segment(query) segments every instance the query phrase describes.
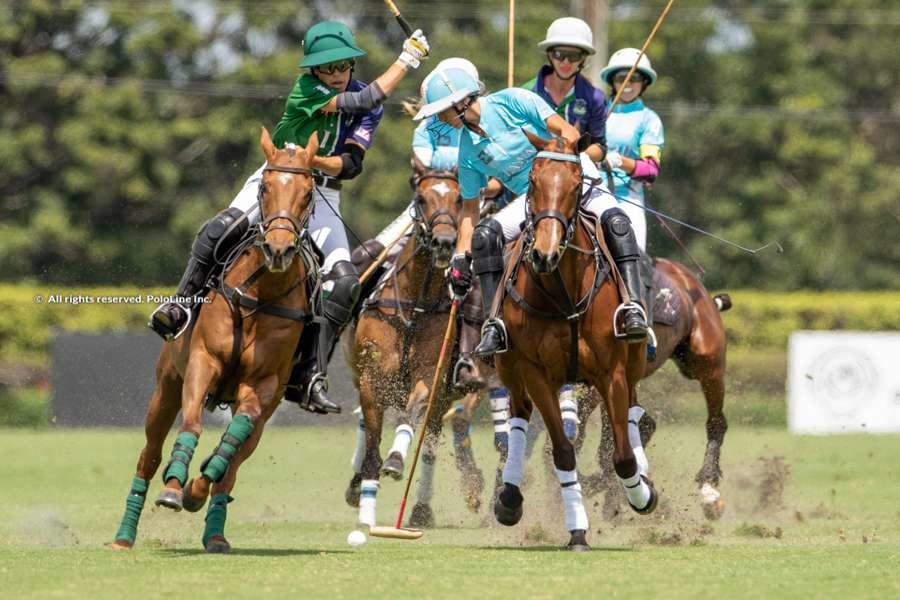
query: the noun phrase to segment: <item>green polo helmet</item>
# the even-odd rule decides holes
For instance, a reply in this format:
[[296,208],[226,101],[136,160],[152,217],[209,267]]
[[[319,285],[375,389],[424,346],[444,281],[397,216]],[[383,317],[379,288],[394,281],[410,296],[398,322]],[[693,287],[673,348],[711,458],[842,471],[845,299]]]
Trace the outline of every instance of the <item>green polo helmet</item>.
[[312,67],[342,60],[365,56],[365,52],[356,45],[353,33],[345,24],[335,21],[322,21],[310,27],[303,40],[304,57],[299,66],[304,67]]

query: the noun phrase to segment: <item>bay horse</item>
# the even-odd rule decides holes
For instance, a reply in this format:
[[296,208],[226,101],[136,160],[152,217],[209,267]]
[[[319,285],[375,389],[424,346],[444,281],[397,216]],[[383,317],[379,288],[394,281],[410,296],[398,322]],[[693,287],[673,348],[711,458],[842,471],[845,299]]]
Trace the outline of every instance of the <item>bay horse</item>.
[[[729,294],[711,295],[697,277],[684,265],[676,261],[658,258],[653,260],[654,285],[652,295],[658,304],[653,326],[657,342],[655,356],[647,362],[642,378],[650,377],[669,359],[673,360],[684,377],[699,381],[707,409],[706,433],[707,442],[702,465],[696,477],[703,513],[710,520],[720,519],[725,505],[718,488],[721,476],[720,455],[727,427],[727,421],[723,412],[727,342],[725,330],[720,314],[733,306]],[[605,518],[611,518],[617,513],[622,498],[609,465],[613,448],[609,419],[603,414],[601,440],[597,453],[600,472],[585,479],[585,492],[605,491],[603,513]],[[595,394],[584,394],[578,402],[578,419],[585,424],[601,399]],[[646,446],[655,428],[655,423],[648,413],[637,419],[642,446]],[[579,454],[584,442],[585,430],[582,426],[574,443]]]
[[524,468],[525,437],[533,408],[536,403],[551,439],[554,467],[559,480],[569,538],[566,548],[575,551],[589,550],[586,535],[589,525],[578,480],[575,448],[565,434],[556,392],[567,382],[584,381],[600,392],[610,416],[614,443],[612,463],[631,507],[641,515],[654,511],[659,497],[647,474],[648,466],[642,451],[638,456],[629,441],[629,411],[637,409],[636,386],[646,366],[646,342],[630,343],[615,334],[614,321],[621,291],[614,263],[600,231],[599,215],[580,210],[582,195],[582,168],[576,143],[560,138],[546,140],[524,131],[537,151],[530,174],[525,227],[507,263],[505,293],[496,296],[493,311],[501,311],[507,327],[510,350],[495,356],[498,373],[511,394],[509,449],[503,476],[504,485],[494,505],[495,516],[502,525],[515,525],[522,518],[524,498],[520,489]]
[[[358,523],[370,527],[375,525],[376,498],[382,474],[401,480],[403,472],[403,458],[413,438],[416,424],[423,417],[451,305],[445,273],[456,244],[461,203],[456,171],[429,169],[414,158],[414,232],[381,280],[377,289],[364,301],[362,313],[345,337],[345,353],[358,390],[361,410],[356,449],[352,462],[354,472],[345,495],[348,504],[359,507]],[[417,492],[417,502],[410,514],[410,524],[433,526],[433,515],[429,505],[435,458],[435,448],[442,426],[441,418],[455,392],[447,385],[435,393],[435,409],[428,423]],[[380,447],[384,414],[389,407],[399,411],[397,434],[387,461],[381,460]]]
[[[305,228],[314,205],[312,159],[319,148],[315,133],[303,149],[290,144],[279,151],[264,127],[259,138],[266,160],[259,193],[260,222],[254,234],[252,229],[231,254],[231,260],[192,327],[178,339],[164,343],[156,367],[157,385],[151,397],[145,421],[146,444],[140,454],[122,520],[112,546],[119,549],[132,548],[149,486],[161,463],[163,443],[180,410],[183,420],[163,476],[164,485],[155,504],[175,510],[200,511],[211,493],[202,542],[207,553],[227,553],[231,547],[224,535],[224,527],[238,468],[256,448],[266,423],[278,406],[291,371],[295,351],[306,322],[310,322],[308,280],[317,273],[317,262]],[[232,401],[232,419],[215,450],[202,464],[200,477],[188,480],[189,466],[202,431],[202,412],[205,405]]]

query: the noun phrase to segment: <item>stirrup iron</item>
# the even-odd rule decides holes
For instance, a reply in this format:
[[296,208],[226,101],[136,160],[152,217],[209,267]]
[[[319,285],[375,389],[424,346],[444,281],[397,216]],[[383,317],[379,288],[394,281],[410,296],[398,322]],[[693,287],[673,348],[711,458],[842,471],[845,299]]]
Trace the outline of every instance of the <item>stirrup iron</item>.
[[[615,309],[613,317],[613,327],[614,337],[618,339],[623,339],[627,338],[627,333],[622,331],[619,325],[620,319],[620,315],[632,309],[636,309],[640,312],[648,326],[648,330],[650,329],[650,325],[648,322],[647,314],[644,308],[637,302],[632,301],[630,302],[621,304]],[[624,321],[624,316],[622,320]]]
[[159,333],[153,325],[156,314],[169,304],[173,305],[184,312],[186,316],[184,323],[179,330],[172,334],[167,334],[163,336],[166,342],[171,342],[177,340],[191,325],[193,318],[193,310],[179,303],[176,302],[172,303],[164,303],[158,306],[151,314],[148,323],[148,327],[155,332]]

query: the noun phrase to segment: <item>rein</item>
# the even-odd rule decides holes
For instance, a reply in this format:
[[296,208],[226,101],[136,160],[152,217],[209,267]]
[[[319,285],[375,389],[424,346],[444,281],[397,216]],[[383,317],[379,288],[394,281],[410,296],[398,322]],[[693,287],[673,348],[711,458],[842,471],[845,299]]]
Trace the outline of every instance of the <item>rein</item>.
[[[311,273],[316,278],[318,264],[313,250],[308,247],[309,242],[305,232],[312,207],[311,201],[299,219],[286,210],[280,210],[264,217],[263,206],[264,182],[260,181],[257,201],[261,219],[254,234],[250,232],[231,254],[215,290],[226,300],[232,316],[232,349],[227,369],[220,379],[215,392],[206,396],[205,407],[211,411],[217,406],[224,408],[230,401],[223,400],[224,394],[230,386],[240,363],[240,357],[243,347],[243,321],[259,313],[307,324],[313,321],[314,315],[307,310],[276,304],[307,282]],[[247,292],[268,269],[264,260],[239,286],[232,287],[225,282],[225,276],[249,247],[261,247],[268,232],[279,229],[289,231],[294,235],[294,245],[304,266],[304,277],[298,277],[287,290],[274,298],[264,300],[248,295]],[[301,167],[266,165],[262,172],[271,171],[312,176],[312,170]],[[274,223],[280,220],[288,221],[289,225]],[[312,188],[307,199],[312,201]],[[242,309],[248,309],[246,315]]]

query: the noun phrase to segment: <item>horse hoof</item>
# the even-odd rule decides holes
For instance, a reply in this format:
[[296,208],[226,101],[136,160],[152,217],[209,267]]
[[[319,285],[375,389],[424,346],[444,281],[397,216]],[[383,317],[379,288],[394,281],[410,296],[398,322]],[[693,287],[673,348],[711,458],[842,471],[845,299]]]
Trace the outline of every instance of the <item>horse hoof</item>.
[[399,452],[393,451],[387,458],[382,465],[380,474],[389,476],[397,481],[402,480],[404,468],[403,458]]
[[436,524],[434,514],[429,504],[417,502],[412,509],[409,520],[408,525],[413,528],[434,528]]
[[709,503],[701,503],[705,518],[713,521],[721,518],[725,509],[725,503],[720,497],[713,502]]
[[118,539],[109,545],[110,548],[114,550],[129,550],[133,548],[133,543],[127,540]]
[[222,554],[229,553],[231,548],[227,540],[222,536],[217,535],[210,538],[206,544],[205,549],[207,553],[216,554]]
[[640,508],[635,507],[629,503],[629,506],[637,513],[641,515],[649,515],[656,509],[658,502],[659,496],[651,480],[645,476],[641,475],[642,478],[648,486],[650,490],[650,499],[648,503],[645,507],[638,509]]
[[500,524],[507,526],[512,526],[517,524],[521,519],[523,515],[523,497],[518,487],[510,484],[505,484],[503,489],[498,496],[494,506],[495,517]]
[[358,508],[361,495],[361,484],[362,478],[361,474],[355,474],[351,480],[345,492],[345,502],[351,507]]
[[197,512],[203,508],[207,502],[205,497],[201,500],[197,500],[192,497],[189,491],[192,489],[193,479],[190,479],[183,489],[182,500],[182,507],[187,511],[192,513]]
[[179,512],[183,509],[183,491],[170,488],[164,488],[159,494],[155,502],[155,506],[161,506]]
[[570,535],[570,539],[566,547],[566,550],[577,552],[582,552],[592,550],[586,539],[586,530],[573,530]]

